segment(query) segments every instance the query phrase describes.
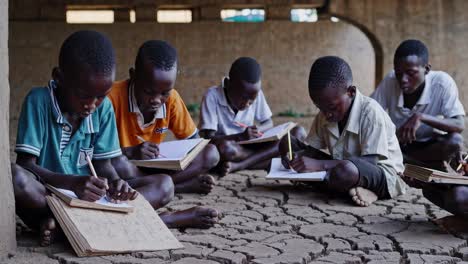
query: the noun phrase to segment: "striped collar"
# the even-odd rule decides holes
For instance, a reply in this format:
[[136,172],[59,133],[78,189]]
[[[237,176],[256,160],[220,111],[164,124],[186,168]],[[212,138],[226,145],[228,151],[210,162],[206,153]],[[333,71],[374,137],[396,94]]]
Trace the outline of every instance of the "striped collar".
[[[139,115],[143,116],[138,106],[134,90],[134,86],[133,82],[129,81],[128,92],[128,98],[129,112],[135,113]],[[158,110],[155,114],[152,124],[156,119],[165,119],[166,117],[166,104],[163,104]]]
[[[69,124],[63,115],[60,109],[58,101],[55,94],[55,91],[57,87],[55,82],[54,80],[50,80],[48,84],[48,88],[52,104],[53,113],[56,119],[57,123],[62,125]],[[98,122],[93,122],[94,117],[97,116],[92,113],[85,118],[83,120],[81,126],[82,127],[84,128],[84,132],[89,134],[98,132],[99,131],[99,127]]]

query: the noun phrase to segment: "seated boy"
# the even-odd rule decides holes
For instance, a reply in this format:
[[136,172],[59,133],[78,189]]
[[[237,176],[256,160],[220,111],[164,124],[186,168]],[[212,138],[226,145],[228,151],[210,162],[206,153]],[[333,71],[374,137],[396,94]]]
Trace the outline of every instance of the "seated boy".
[[[155,175],[142,178],[138,178],[116,171],[110,160],[121,155],[112,105],[106,97],[110,90],[115,74],[115,55],[110,41],[102,34],[92,31],[79,31],[68,37],[60,48],[59,67],[53,68],[52,78],[47,87],[35,88],[27,96],[23,104],[18,126],[17,141],[15,150],[17,154],[17,164],[12,164],[13,182],[17,213],[29,227],[40,230],[41,246],[50,244],[58,228],[48,208],[45,197],[46,193],[45,184],[74,191],[81,200],[95,201],[106,195],[115,200],[135,199],[137,194],[133,188],[142,194],[154,208],[159,208],[171,200],[173,196],[173,183],[168,175]],[[196,218],[196,223],[206,222],[206,214],[212,215],[214,211],[204,212],[201,208],[191,211],[164,215],[165,222],[170,226],[178,226],[188,223],[188,217]],[[98,177],[92,177],[85,156],[91,157]],[[128,182],[121,179],[119,175],[128,177]]]
[[454,81],[447,73],[440,71],[431,71],[431,66],[428,61],[428,48],[419,40],[406,40],[401,43],[394,54],[394,70],[387,75],[371,96],[386,110],[397,128],[397,134],[404,157],[405,162],[437,169],[444,169],[443,162],[453,159],[455,162],[460,160],[463,141],[461,134],[464,128],[464,119],[465,111],[458,97],[458,90]]
[[[402,156],[395,133],[395,127],[388,116],[378,103],[360,93],[356,87],[352,85],[352,73],[348,64],[340,58],[332,56],[326,56],[316,60],[311,68],[309,78],[309,93],[313,103],[320,111],[314,120],[309,135],[304,143],[292,136],[293,159],[289,160],[288,138],[284,136],[279,145],[283,163],[299,172],[328,171],[323,186],[333,192],[349,193],[355,203],[361,206],[368,206],[378,199],[387,199],[404,193],[406,185],[397,174],[403,171]],[[331,155],[326,154],[318,150],[327,148]]]
[[[108,96],[114,107],[122,152],[129,159],[152,159],[158,157],[159,153],[158,144],[164,140],[165,134],[170,129],[177,139],[189,139],[198,137],[198,131],[182,99],[174,87],[178,70],[176,49],[166,42],[158,40],[151,40],[144,43],[139,49],[135,63],[135,68],[129,69],[130,79],[115,83],[111,92]],[[190,192],[209,193],[214,184],[214,178],[206,173],[218,164],[219,156],[215,146],[208,144],[184,171],[163,171],[171,176],[174,183],[176,192]],[[149,170],[153,172],[162,172],[162,170]]]
[[[201,105],[199,127],[201,136],[211,140],[218,148],[221,157],[220,174],[223,176],[230,172],[246,169],[267,169],[272,158],[279,155],[278,148],[278,142],[261,143],[252,145],[239,145],[236,141],[248,140],[260,136],[260,131],[273,127],[272,114],[261,89],[261,68],[255,59],[247,57],[240,57],[233,63],[229,72],[229,77],[224,78],[220,86],[211,87],[205,94]],[[305,131],[295,127],[294,132],[299,137],[305,137]],[[254,124],[258,122],[258,127]]]

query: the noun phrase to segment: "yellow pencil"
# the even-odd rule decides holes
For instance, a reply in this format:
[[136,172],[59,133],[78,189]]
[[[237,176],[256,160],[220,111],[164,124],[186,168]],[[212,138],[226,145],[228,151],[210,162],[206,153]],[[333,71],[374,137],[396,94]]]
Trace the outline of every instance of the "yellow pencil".
[[288,131],[288,137],[289,153],[289,159],[292,160],[293,158],[292,149],[291,142],[290,131]]
[[[460,163],[456,170],[457,171],[459,171],[463,165],[464,164]],[[464,161],[466,161],[468,157],[468,153],[463,160]]]
[[91,171],[93,176],[97,178],[97,174],[92,163],[90,158],[88,154],[86,152],[85,157],[86,159],[89,167]]

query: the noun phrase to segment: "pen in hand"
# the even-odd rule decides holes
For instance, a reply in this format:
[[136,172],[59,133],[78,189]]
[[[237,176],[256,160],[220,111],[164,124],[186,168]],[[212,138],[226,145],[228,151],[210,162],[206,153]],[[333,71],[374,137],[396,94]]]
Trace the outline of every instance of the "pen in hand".
[[[147,142],[145,139],[138,135],[136,135],[136,138],[142,142],[142,143]],[[159,152],[158,157],[168,158],[166,156],[160,153]]]
[[[235,121],[233,123],[238,126],[244,128],[248,128],[249,126],[243,123],[242,123]],[[258,134],[261,136],[263,136],[263,133],[259,131],[258,130]]]
[[[456,170],[457,172],[462,168],[463,164],[464,163],[460,163]],[[468,157],[468,154],[467,154],[462,161],[466,161]]]

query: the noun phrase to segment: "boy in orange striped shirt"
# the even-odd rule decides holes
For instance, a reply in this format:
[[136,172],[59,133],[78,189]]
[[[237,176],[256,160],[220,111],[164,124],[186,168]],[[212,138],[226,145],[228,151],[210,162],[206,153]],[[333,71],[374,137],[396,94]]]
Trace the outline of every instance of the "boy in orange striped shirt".
[[[164,140],[165,134],[169,129],[177,139],[188,139],[198,137],[198,131],[183,101],[178,93],[174,88],[177,72],[177,52],[171,45],[163,41],[151,40],[144,43],[139,49],[134,68],[130,68],[130,79],[114,83],[112,90],[109,97],[114,107],[122,152],[129,159],[152,159],[157,157],[159,153],[158,145]],[[187,192],[208,193],[214,185],[214,178],[206,173],[218,163],[219,155],[215,146],[209,144],[194,160],[185,170],[176,172],[168,171],[163,172],[170,174],[174,182],[176,192]],[[143,138],[147,142],[142,142],[138,138]],[[153,169],[150,173],[156,173]]]

